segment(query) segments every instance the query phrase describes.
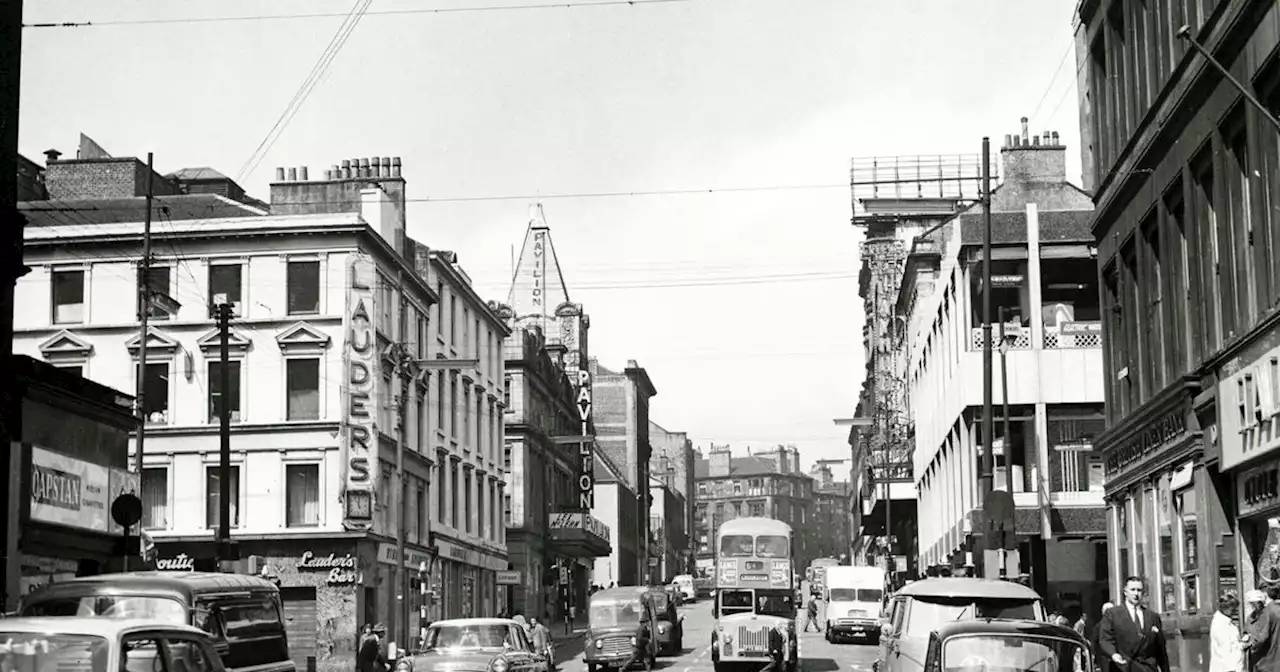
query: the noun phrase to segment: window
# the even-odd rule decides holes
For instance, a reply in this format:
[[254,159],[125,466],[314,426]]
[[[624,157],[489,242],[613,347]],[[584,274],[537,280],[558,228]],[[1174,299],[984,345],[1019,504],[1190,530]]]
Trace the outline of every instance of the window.
[[168,467],[148,467],[143,469],[141,479],[141,497],[143,504],[143,513],[142,524],[144,528],[149,530],[166,529],[170,526],[167,517],[168,491]]
[[473,474],[471,470],[464,467],[462,496],[463,510],[463,519],[465,527],[465,531],[469,534],[474,533],[473,504],[474,489],[473,488]]
[[456,439],[458,435],[458,416],[457,398],[458,376],[456,373],[450,373],[450,382],[448,399],[450,408],[450,425],[449,430],[450,436]]
[[1049,452],[1049,484],[1051,493],[1100,492],[1104,489],[1103,461],[1093,453],[1093,441],[1105,430],[1106,422],[1103,409],[1098,407],[1049,406],[1046,426]]
[[1176,587],[1178,577],[1175,569],[1178,559],[1175,549],[1174,521],[1169,474],[1164,474],[1158,478],[1157,488],[1153,492],[1156,498],[1155,512],[1158,514],[1155,519],[1159,570],[1159,586],[1158,595],[1153,595],[1152,607],[1161,612],[1173,611],[1177,609],[1177,598]]
[[484,401],[481,393],[477,390],[476,394],[475,413],[475,444],[477,452],[483,451],[484,446],[482,429],[485,425],[484,406],[483,408]]
[[1142,382],[1145,357],[1151,348],[1151,344],[1143,339],[1143,334],[1150,328],[1144,321],[1140,287],[1140,279],[1135,240],[1132,238],[1120,248],[1121,276],[1121,304],[1124,320],[1124,332],[1122,336],[1128,349],[1128,371],[1124,381],[1124,393],[1132,409],[1138,407],[1144,399],[1143,395]]
[[289,315],[308,314],[319,314],[320,284],[320,261],[290,261],[287,267],[287,311]]
[[436,324],[437,326],[436,331],[437,335],[443,335],[444,314],[444,306],[445,298],[443,282],[437,282],[436,290],[437,298],[436,311],[437,315]]
[[143,379],[143,412],[149,424],[167,424],[169,416],[170,378],[170,363],[164,363],[148,363],[143,367],[139,367],[139,374]]
[[415,352],[417,358],[422,359],[427,356],[427,336],[428,332],[427,319],[426,315],[422,313],[415,313],[416,317],[416,328],[415,332],[416,336],[415,340],[416,346]]
[[1176,492],[1174,496],[1176,515],[1176,533],[1181,558],[1179,583],[1183,597],[1183,609],[1189,611],[1198,611],[1200,600],[1200,593],[1197,573],[1199,569],[1198,556],[1198,540],[1197,505],[1194,487],[1187,487]]
[[[146,286],[150,293],[151,297],[147,307],[149,320],[167,320],[172,316],[164,306],[172,306],[171,289],[171,269],[167,267],[158,267],[152,266],[146,277],[150,279]],[[138,268],[139,285],[143,280],[142,269]],[[142,308],[140,305],[138,313],[140,317]]]
[[1009,437],[1004,437],[1004,423],[997,417],[994,428],[993,450],[994,454],[994,487],[1012,492],[1035,492],[1039,489],[1036,481],[1037,473],[1037,445],[1035,433],[1034,408],[1030,406],[1009,405]]
[[1047,247],[1041,250],[1041,279],[1042,289],[1040,315],[1045,331],[1045,348],[1059,348],[1100,347],[1101,320],[1096,262],[1091,258],[1064,258],[1046,256],[1055,248]]
[[427,492],[429,488],[428,482],[424,481],[419,481],[415,496],[415,504],[413,510],[413,515],[411,519],[415,521],[416,539],[425,543],[429,535],[429,521],[430,519],[428,507]]
[[482,476],[476,476],[476,517],[478,522],[477,531],[477,535],[482,538],[486,537],[488,528],[486,514],[486,505],[487,487]]
[[461,492],[459,488],[458,464],[450,461],[450,489],[452,496],[452,504],[450,512],[450,524],[455,529],[459,529],[459,515]]
[[319,464],[288,464],[286,468],[285,494],[286,498],[286,527],[318,526],[320,522]]
[[[206,466],[206,489],[207,493],[206,522],[206,528],[214,530],[218,529],[220,525],[221,477],[220,465]],[[231,465],[229,482],[230,486],[230,524],[233,529],[241,526],[238,515],[238,504],[240,500],[240,465]]]
[[230,421],[234,423],[241,421],[241,361],[229,361],[227,389],[224,395],[221,365],[219,361],[209,361],[208,368],[209,423],[220,423],[222,404],[224,399],[230,414]]
[[764,502],[756,501],[749,502],[749,508],[750,516],[757,517],[761,517],[765,515],[765,506]]
[[52,320],[54,324],[62,324],[83,323],[85,316],[85,274],[83,270],[55,270],[52,274]]
[[456,346],[457,342],[457,328],[458,324],[457,311],[457,297],[451,293],[449,298],[450,316],[450,346]]
[[58,364],[53,367],[59,370],[74,374],[78,376],[84,377],[84,364]]
[[503,496],[503,519],[505,526],[510,527],[512,524],[512,495],[504,493]]
[[319,420],[319,368],[320,360],[316,358],[286,359],[287,411],[286,420]]
[[1227,151],[1221,154],[1225,190],[1224,203],[1227,222],[1220,230],[1221,263],[1219,273],[1225,281],[1225,301],[1231,300],[1230,309],[1225,311],[1230,320],[1228,333],[1243,333],[1257,321],[1259,314],[1258,297],[1260,292],[1266,296],[1268,279],[1266,275],[1255,273],[1262,241],[1255,245],[1251,197],[1251,168],[1249,156],[1249,141],[1245,120],[1245,103],[1237,103],[1235,110],[1229,113],[1221,131]]
[[464,447],[468,447],[472,437],[471,432],[471,419],[470,415],[471,401],[471,388],[469,384],[464,384],[462,402],[460,406],[460,412],[462,416],[463,428],[462,435]]
[[242,274],[243,268],[241,264],[217,264],[209,266],[209,291],[208,295],[209,307],[209,316],[215,319],[217,312],[216,296],[223,293],[227,302],[233,305],[242,302]]
[[1169,293],[1167,310],[1170,317],[1170,330],[1165,346],[1167,350],[1167,371],[1170,377],[1176,377],[1187,370],[1196,345],[1189,341],[1193,332],[1189,323],[1189,308],[1193,301],[1191,290],[1191,267],[1189,258],[1183,190],[1183,180],[1180,174],[1171,183],[1164,197],[1164,206],[1167,225],[1164,230],[1167,237],[1166,246],[1170,254],[1165,266],[1166,288]]
[[[1030,326],[1030,294],[1027,279],[1027,259],[992,259],[991,264],[992,286],[991,290],[992,318],[999,323],[1001,314],[1005,322],[1015,330],[1007,335],[1013,338],[1011,348],[1030,348],[1030,335],[1019,330]],[[983,345],[982,338],[982,263],[980,259],[970,264],[971,290],[973,304],[971,324],[975,325],[969,341],[973,350],[981,350]],[[994,337],[998,337],[998,325],[997,330]]]
[[442,454],[438,456],[438,461],[436,470],[437,474],[435,479],[436,489],[437,521],[444,524],[447,509],[446,488],[446,471],[448,458]]
[[1195,159],[1193,224],[1189,227],[1197,232],[1196,254],[1198,265],[1201,304],[1199,311],[1198,335],[1204,344],[1201,355],[1206,356],[1217,351],[1222,341],[1224,315],[1222,305],[1223,290],[1220,281],[1220,270],[1218,246],[1219,226],[1216,210],[1214,175],[1212,147],[1207,145]]
[[1130,498],[1126,496],[1117,501],[1112,508],[1116,521],[1116,540],[1118,559],[1118,570],[1117,575],[1122,578],[1133,573],[1130,560],[1130,524],[1128,510]]
[[428,375],[433,375],[437,384],[437,431],[443,434],[445,430],[445,422],[446,418],[445,409],[446,396],[445,377],[444,372],[438,371]]

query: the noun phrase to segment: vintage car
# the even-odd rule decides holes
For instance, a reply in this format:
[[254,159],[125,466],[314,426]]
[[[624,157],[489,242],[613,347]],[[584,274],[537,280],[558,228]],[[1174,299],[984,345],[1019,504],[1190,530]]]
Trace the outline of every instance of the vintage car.
[[1069,627],[1031,620],[982,619],[957,621],[940,625],[929,637],[923,669],[951,672],[1092,672],[1094,663],[1090,645],[1082,636]]
[[634,665],[641,665],[648,671],[653,670],[658,652],[658,643],[654,633],[658,619],[652,591],[646,587],[618,587],[596,592],[590,599],[588,615],[589,625],[586,635],[584,658],[588,672],[595,672],[601,668],[628,668]]
[[657,618],[655,632],[661,655],[679,655],[683,650],[683,617],[678,614],[676,600],[669,591],[661,588],[656,588],[651,591]]
[[163,669],[174,670],[184,669],[188,672],[225,672],[222,660],[214,648],[214,640],[206,633],[192,626],[166,623],[149,619],[76,617],[17,617],[0,620],[0,670],[75,670],[79,672],[150,672]]
[[546,672],[555,661],[548,661],[544,653],[535,651],[522,625],[514,620],[495,618],[471,618],[438,621],[427,627],[421,648],[408,655],[408,665],[403,665],[404,658],[397,662],[397,670],[406,668],[412,672]]
[[894,594],[890,602],[889,621],[882,627],[879,658],[873,665],[874,672],[918,672],[922,670],[930,634],[942,624],[954,621],[995,618],[1046,621],[1040,596],[1034,590],[1014,582],[992,579],[948,577],[923,579],[905,586]]

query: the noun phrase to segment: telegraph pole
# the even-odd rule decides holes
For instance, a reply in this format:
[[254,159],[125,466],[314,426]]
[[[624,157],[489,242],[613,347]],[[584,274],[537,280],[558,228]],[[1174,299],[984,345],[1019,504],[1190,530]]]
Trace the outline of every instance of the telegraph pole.
[[[396,596],[396,608],[392,618],[392,627],[391,632],[393,637],[403,634],[399,641],[403,644],[408,642],[408,617],[404,601],[406,572],[404,566],[407,525],[406,479],[404,474],[405,440],[406,428],[405,424],[407,402],[410,392],[408,372],[406,366],[408,355],[406,346],[402,343],[394,344],[396,376],[399,382],[397,405],[396,444],[396,482],[395,486],[397,523],[396,530],[397,560],[395,567],[394,576]],[[406,302],[401,298],[399,314],[402,322]],[[403,633],[396,629],[403,620]]]
[[148,151],[147,160],[145,206],[143,237],[143,248],[138,286],[138,298],[140,327],[135,404],[138,411],[139,421],[135,445],[135,472],[141,477],[144,462],[143,455],[147,418],[144,404],[149,320],[149,312],[152,302],[150,287],[151,253],[151,231],[153,196],[153,154]]
[[230,481],[231,477],[230,452],[231,438],[230,434],[231,406],[229,400],[231,392],[230,377],[229,329],[232,307],[225,294],[218,294],[213,298],[216,305],[220,344],[220,357],[219,368],[220,390],[218,400],[220,452],[219,475],[219,525],[216,552],[218,560],[225,562],[239,559],[238,555],[233,551],[231,541],[231,495]]
[[982,141],[982,169],[984,218],[982,287],[983,353],[983,418],[982,422],[983,450],[979,474],[979,493],[984,503],[992,489],[993,481],[993,372],[991,282],[992,228],[991,208],[992,210],[990,163],[990,137],[984,137]]

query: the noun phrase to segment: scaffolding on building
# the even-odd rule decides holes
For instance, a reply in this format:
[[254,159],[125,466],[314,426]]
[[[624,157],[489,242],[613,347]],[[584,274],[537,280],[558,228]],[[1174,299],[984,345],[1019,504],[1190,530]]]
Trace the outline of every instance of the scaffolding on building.
[[[861,215],[867,213],[863,201],[875,199],[916,200],[936,199],[958,201],[975,201],[981,196],[982,180],[982,154],[880,156],[855,158],[851,160],[850,180],[855,224]],[[998,156],[993,154],[990,162],[991,170],[996,171],[999,165]]]

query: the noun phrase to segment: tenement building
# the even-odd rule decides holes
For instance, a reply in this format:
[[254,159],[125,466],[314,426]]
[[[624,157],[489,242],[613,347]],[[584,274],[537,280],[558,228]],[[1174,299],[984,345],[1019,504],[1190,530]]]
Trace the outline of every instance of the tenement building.
[[1096,271],[1088,225],[1092,217],[1090,196],[1066,180],[1065,148],[1052,133],[1031,137],[1024,117],[1020,134],[1007,136],[999,155],[1003,180],[991,195],[991,287],[983,284],[984,205],[976,203],[915,242],[896,304],[910,330],[907,406],[914,419],[914,474],[920,498],[919,540],[920,566],[944,572],[998,576],[999,556],[985,551],[979,478],[983,446],[983,292],[989,292],[994,326],[992,434],[994,489],[1010,492],[1015,506],[1016,543],[1008,558],[1008,574],[1026,576],[1048,604],[1071,619],[1097,614],[1108,597],[1106,586],[1107,545],[1101,471],[1092,446],[1103,425],[1102,358]]
[[819,462],[810,470],[810,476],[814,482],[813,488],[815,501],[814,514],[809,524],[813,531],[816,547],[814,551],[815,557],[839,559],[842,564],[850,564],[850,499],[851,489],[847,481],[836,480],[830,464],[825,462]]
[[795,533],[795,559],[798,567],[807,567],[810,561],[817,557],[817,544],[807,523],[814,517],[813,479],[801,470],[796,447],[781,446],[734,458],[728,446],[718,446],[713,444],[705,458],[699,449],[695,453],[695,523],[696,565],[699,571],[712,576],[716,532],[721,523],[739,517],[769,517],[788,523]]
[[[678,508],[665,510],[660,514],[655,510],[650,518],[661,516],[665,535],[669,540],[665,553],[670,556],[668,571],[659,573],[665,577],[693,572],[693,547],[691,536],[694,524],[693,515],[694,483],[694,448],[686,432],[668,431],[650,419],[649,426],[649,435],[652,451],[650,458],[650,472],[653,478],[661,482],[663,488],[673,494]],[[657,495],[651,484],[651,494],[657,507]]]
[[[504,460],[507,476],[503,505],[511,570],[507,575],[512,587],[507,611],[512,614],[560,619],[569,605],[584,614],[597,558],[610,556],[614,530],[594,517],[589,506],[583,507],[580,473],[584,463],[582,451],[587,450],[586,465],[593,464],[594,442],[575,439],[591,432],[590,381],[584,381],[590,321],[581,304],[570,303],[548,227],[536,208],[529,224],[507,303],[495,306],[498,314],[513,328],[505,343],[506,381]],[[587,406],[579,407],[581,390],[587,390]]]
[[[1096,216],[1092,224],[1101,269],[1107,430],[1097,441],[1105,459],[1112,595],[1119,596],[1123,577],[1138,574],[1148,579],[1150,607],[1164,615],[1172,665],[1183,670],[1206,669],[1210,641],[1205,623],[1225,593],[1273,586],[1280,577],[1274,548],[1280,541],[1280,495],[1276,486],[1280,460],[1280,435],[1276,431],[1280,401],[1280,335],[1276,330],[1280,292],[1280,219],[1273,204],[1280,195],[1280,153],[1273,121],[1280,108],[1279,6],[1259,0],[1176,3],[1171,12],[1154,4],[1087,0],[1078,7],[1077,56],[1082,74],[1080,85],[1085,176],[1095,190]],[[1176,34],[1183,27],[1267,109],[1257,109],[1223,73]]]
[[[52,200],[26,202],[25,257],[34,270],[19,283],[15,350],[112,388],[140,391],[139,406],[146,419],[141,470],[142,525],[155,542],[158,568],[187,571],[213,560],[219,517],[219,419],[225,410],[231,422],[230,534],[248,571],[277,579],[290,627],[290,650],[299,669],[314,655],[320,670],[351,669],[359,623],[385,623],[397,644],[416,632],[421,580],[439,584],[439,569],[425,562],[438,554],[456,563],[451,546],[431,544],[433,517],[451,523],[442,531],[465,530],[462,520],[499,520],[492,507],[459,503],[493,500],[490,479],[465,481],[456,476],[438,513],[429,494],[435,464],[451,469],[458,461],[440,460],[430,416],[462,417],[463,390],[442,402],[429,391],[440,372],[420,365],[442,347],[482,360],[470,400],[486,413],[501,384],[501,324],[483,312],[479,343],[490,348],[478,350],[460,321],[445,311],[445,334],[456,328],[458,339],[441,339],[434,310],[441,290],[429,282],[425,249],[404,235],[404,183],[398,158],[346,161],[312,181],[304,169],[279,169],[271,188],[271,215],[229,180],[206,168],[150,177],[155,189],[153,248],[147,304],[137,301],[145,201],[146,165],[132,157],[111,157],[98,148],[79,159],[50,158],[43,181]],[[491,430],[481,427],[481,444],[460,432],[458,452],[501,480]],[[215,306],[230,303],[229,375],[223,380]],[[493,614],[497,605],[492,591],[473,587],[472,614]],[[439,618],[444,604],[463,603],[448,578],[429,606]],[[469,290],[440,273],[441,277],[460,314]],[[397,437],[404,444],[404,490],[396,492]],[[400,505],[404,505],[405,558],[395,555]],[[487,534],[495,549],[503,538],[492,522],[469,527]],[[410,570],[397,588],[393,570],[398,559]],[[150,316],[147,333],[140,330],[141,309]]]

